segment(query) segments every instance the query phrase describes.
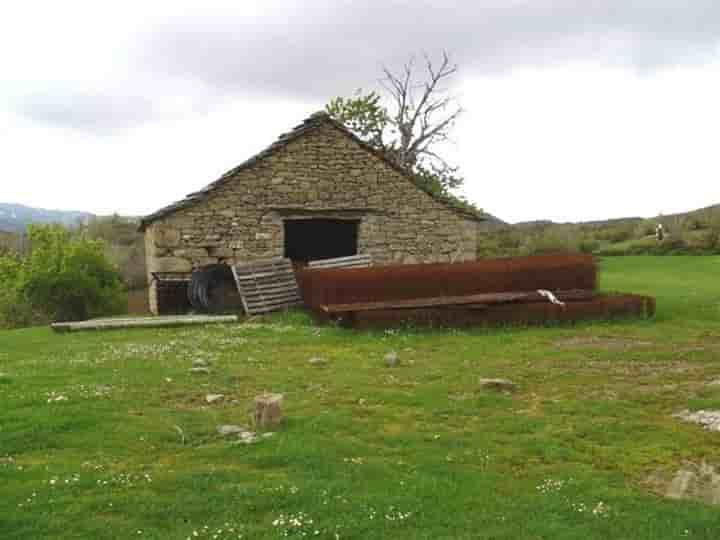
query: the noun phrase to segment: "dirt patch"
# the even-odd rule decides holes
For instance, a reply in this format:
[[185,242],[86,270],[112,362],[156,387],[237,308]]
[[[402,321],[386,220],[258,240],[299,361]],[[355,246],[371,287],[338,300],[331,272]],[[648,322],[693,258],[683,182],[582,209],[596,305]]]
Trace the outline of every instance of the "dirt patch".
[[608,361],[590,361],[585,365],[591,370],[621,376],[646,376],[650,377],[663,376],[670,374],[681,374],[693,371],[702,370],[704,366],[681,361],[665,361],[643,362],[638,361],[630,362]]
[[648,487],[654,492],[671,499],[687,499],[699,501],[715,505],[720,505],[720,475],[715,467],[704,462],[698,464],[686,461],[675,473],[657,472],[652,474],[647,480]]
[[693,412],[686,410],[672,416],[683,421],[699,424],[705,429],[709,431],[720,431],[720,411],[704,410]]
[[683,345],[679,345],[675,346],[674,351],[675,353],[680,354],[701,353],[704,352],[712,352],[720,350],[720,343],[710,342],[708,343],[693,344]]
[[654,342],[637,340],[629,338],[615,337],[600,337],[594,336],[580,337],[581,336],[555,341],[554,346],[560,348],[594,348],[606,350],[624,350],[654,346]]

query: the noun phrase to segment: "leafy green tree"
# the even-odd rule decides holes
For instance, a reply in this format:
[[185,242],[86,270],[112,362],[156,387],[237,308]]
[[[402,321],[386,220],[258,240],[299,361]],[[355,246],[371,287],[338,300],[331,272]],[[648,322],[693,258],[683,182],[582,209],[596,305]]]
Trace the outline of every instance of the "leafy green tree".
[[108,259],[118,268],[124,284],[131,290],[144,289],[146,284],[144,235],[138,232],[138,225],[136,220],[115,215],[105,217],[93,217],[87,223],[80,226],[80,230],[91,239],[103,241]]
[[6,325],[10,324],[18,326],[34,322],[42,322],[48,320],[79,320],[97,316],[121,313],[124,308],[124,296],[119,274],[105,256],[103,243],[88,239],[80,235],[73,236],[68,230],[59,225],[31,226],[27,229],[31,251],[24,257],[6,255],[0,258],[0,313]]
[[395,74],[387,68],[383,68],[383,77],[380,81],[387,93],[392,109],[385,108],[381,95],[373,91],[366,93],[359,89],[351,98],[336,97],[326,105],[326,111],[335,119],[341,122],[369,144],[379,150],[401,167],[413,173],[418,185],[431,193],[449,196],[451,190],[461,186],[464,179],[458,172],[458,167],[450,165],[438,152],[438,144],[448,141],[451,129],[462,111],[444,85],[457,73],[458,66],[451,63],[449,56],[444,52],[438,64],[434,63],[428,55],[424,56],[424,79],[418,80],[414,57],[403,66],[402,74]]

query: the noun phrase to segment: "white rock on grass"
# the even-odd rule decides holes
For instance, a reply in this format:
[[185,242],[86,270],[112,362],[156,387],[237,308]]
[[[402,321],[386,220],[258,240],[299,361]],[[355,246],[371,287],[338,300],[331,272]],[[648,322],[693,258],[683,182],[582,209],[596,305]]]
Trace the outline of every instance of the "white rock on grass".
[[699,410],[695,412],[690,412],[689,410],[685,410],[672,416],[684,421],[699,424],[705,429],[711,431],[720,431],[720,410]]
[[327,365],[328,361],[324,358],[318,357],[313,357],[308,360],[309,365],[310,364],[316,366],[323,366]]
[[190,369],[190,373],[193,374],[197,375],[204,374],[209,374],[210,372],[209,368],[205,367],[195,367]]
[[720,505],[720,475],[712,465],[703,462],[699,464],[691,463],[685,463],[682,468],[678,470],[668,484],[665,492],[665,496],[672,499],[693,499],[716,505]]
[[239,434],[239,437],[235,444],[252,444],[258,442],[259,438],[255,432],[248,431],[244,431]]
[[220,435],[225,436],[239,434],[247,432],[246,428],[236,425],[221,425],[217,426],[217,430]]
[[208,394],[205,396],[205,400],[208,404],[212,404],[223,400],[225,396],[222,394]]
[[507,379],[499,378],[480,378],[478,382],[481,387],[487,389],[499,391],[506,391],[511,392],[515,391],[517,387],[515,383]]
[[400,360],[398,355],[394,350],[384,355],[384,362],[387,367],[396,367],[400,365]]
[[260,428],[263,429],[281,424],[283,421],[282,407],[284,398],[283,394],[271,393],[266,393],[255,397],[254,403],[255,405],[255,425]]

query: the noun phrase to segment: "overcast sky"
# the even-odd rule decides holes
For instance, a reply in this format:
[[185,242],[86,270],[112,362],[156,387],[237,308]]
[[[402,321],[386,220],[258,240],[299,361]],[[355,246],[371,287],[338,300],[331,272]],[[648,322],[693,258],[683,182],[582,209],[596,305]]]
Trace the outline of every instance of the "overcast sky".
[[466,111],[454,132],[454,144],[444,149],[467,177],[463,194],[489,212],[509,221],[538,219],[579,220],[678,212],[720,202],[718,131],[720,127],[720,3],[716,0],[502,0],[226,1],[143,1],[105,2],[25,0],[4,5],[0,19],[0,200],[50,208],[85,210],[100,213],[145,214],[193,192],[264,147],[336,95],[349,95],[355,88],[375,89],[382,64],[396,70],[412,54],[449,52],[461,68],[452,89]]

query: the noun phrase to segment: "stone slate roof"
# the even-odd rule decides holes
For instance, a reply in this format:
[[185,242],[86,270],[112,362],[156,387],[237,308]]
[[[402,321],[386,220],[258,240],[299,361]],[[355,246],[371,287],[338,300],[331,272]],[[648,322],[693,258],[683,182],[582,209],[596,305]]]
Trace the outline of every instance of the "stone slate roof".
[[475,210],[465,203],[451,196],[438,195],[425,190],[416,183],[412,174],[392,161],[382,152],[363,141],[342,124],[331,118],[329,114],[322,110],[313,114],[289,132],[281,135],[275,142],[257,154],[225,173],[218,179],[196,192],[189,194],[183,199],[160,209],[155,212],[144,217],[140,221],[139,231],[143,231],[149,224],[182,209],[187,208],[205,199],[209,194],[220,186],[229,181],[239,172],[251,167],[263,159],[269,156],[310,131],[322,125],[329,124],[353,140],[369,152],[376,156],[407,177],[417,188],[422,190],[466,219],[477,221],[486,220],[481,211]]

